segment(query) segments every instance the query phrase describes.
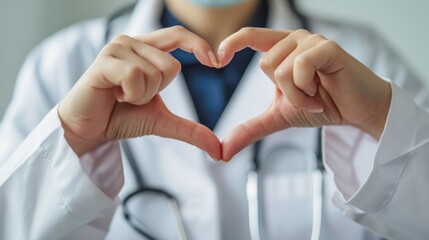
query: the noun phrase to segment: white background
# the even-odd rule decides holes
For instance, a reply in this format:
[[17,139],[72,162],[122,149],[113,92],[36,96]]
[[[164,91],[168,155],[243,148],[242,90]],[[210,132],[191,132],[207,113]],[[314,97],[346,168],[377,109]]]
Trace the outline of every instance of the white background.
[[[12,94],[14,84],[17,73],[25,57],[31,49],[47,36],[72,23],[84,19],[108,15],[121,6],[132,1],[130,0],[93,0],[89,1],[79,0],[34,0],[30,1],[18,0],[0,0],[0,119],[3,114]],[[429,52],[429,0],[363,0],[359,1],[341,0],[297,0],[302,8],[307,14],[369,25],[376,29],[402,56],[417,73],[429,83],[429,74],[425,71],[429,66],[428,56]]]

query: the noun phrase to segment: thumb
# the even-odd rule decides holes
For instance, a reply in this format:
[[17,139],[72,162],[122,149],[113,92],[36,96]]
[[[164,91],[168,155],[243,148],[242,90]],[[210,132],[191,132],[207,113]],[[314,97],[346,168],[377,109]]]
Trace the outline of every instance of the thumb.
[[278,121],[279,118],[275,116],[274,111],[268,110],[268,111],[234,128],[229,136],[223,140],[222,145],[222,159],[227,162],[231,160],[234,155],[235,155],[247,146],[273,133],[283,129],[288,128],[283,121]]
[[198,123],[178,116],[172,113],[165,107],[157,115],[156,124],[153,131],[153,134],[159,136],[179,140],[190,144],[195,146],[208,153],[212,158],[216,160],[220,160],[222,156],[220,140],[216,136],[210,129],[203,125]]

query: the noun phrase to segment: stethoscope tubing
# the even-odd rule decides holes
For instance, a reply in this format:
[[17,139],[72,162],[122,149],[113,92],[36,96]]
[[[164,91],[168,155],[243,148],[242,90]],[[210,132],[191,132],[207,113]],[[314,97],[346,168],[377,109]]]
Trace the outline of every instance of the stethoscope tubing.
[[[261,214],[259,191],[258,183],[260,184],[258,169],[260,164],[256,156],[258,156],[260,147],[262,141],[258,141],[254,146],[254,156],[253,167],[248,174],[248,181],[246,187],[248,196],[249,212],[249,222],[252,239],[261,239]],[[127,141],[123,141],[122,146],[124,153],[130,164],[136,179],[138,189],[129,195],[124,199],[123,204],[129,201],[132,195],[136,194],[140,191],[149,191],[153,190],[157,193],[165,196],[169,200],[169,204],[173,213],[178,226],[176,230],[181,240],[187,240],[184,224],[180,214],[179,204],[174,196],[170,193],[164,190],[151,188],[144,186],[143,178],[138,169],[137,163],[132,153]],[[320,231],[322,212],[322,201],[323,195],[313,195],[313,209],[320,209],[320,212],[316,213],[313,210],[313,221],[312,240],[318,239]],[[111,32],[111,26],[113,21],[120,16],[130,13],[138,1],[136,1],[113,14],[107,19],[106,26],[106,30],[104,36],[105,43],[108,43]],[[314,193],[318,192],[322,192],[323,182],[323,163],[317,162],[318,167],[317,169],[318,173],[314,173],[313,178],[313,187]],[[309,29],[308,19],[298,11],[295,1],[288,0],[292,11],[298,18],[301,23],[301,28]],[[130,223],[133,228],[138,232],[149,239],[157,239],[148,233],[140,229],[129,219],[130,217],[128,210],[124,207],[124,216]],[[318,145],[321,145],[320,129],[318,135]],[[320,187],[315,187],[316,180],[320,183]],[[319,160],[319,149],[322,146],[318,146],[317,157]]]
[[[317,240],[320,238],[321,226],[323,214],[323,198],[324,172],[323,163],[321,157],[321,129],[317,129],[317,143],[318,145],[315,153],[314,153],[299,146],[291,143],[284,143],[278,146],[270,147],[270,151],[265,158],[269,158],[279,152],[282,152],[286,150],[289,152],[298,152],[304,155],[304,158],[308,164],[305,170],[311,171],[313,193],[312,212],[312,223],[311,240]],[[252,166],[247,176],[246,191],[248,206],[249,229],[250,229],[251,240],[267,239],[264,234],[263,227],[264,223],[262,213],[260,193],[262,192],[261,188],[262,186],[260,174],[261,172],[261,149],[263,144],[263,140],[260,140],[253,144],[253,157]]]

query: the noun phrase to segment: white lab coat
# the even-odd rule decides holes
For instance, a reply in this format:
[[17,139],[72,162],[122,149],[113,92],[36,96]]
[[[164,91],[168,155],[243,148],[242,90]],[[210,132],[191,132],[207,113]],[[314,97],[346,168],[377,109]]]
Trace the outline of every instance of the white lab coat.
[[[49,38],[30,54],[20,73],[14,96],[0,127],[0,239],[138,239],[139,235],[125,222],[119,200],[137,187],[127,161],[122,159],[118,142],[109,143],[79,159],[66,142],[55,107],[88,67],[104,44],[105,18],[76,24]],[[321,239],[370,239],[368,233],[357,222],[385,236],[397,239],[423,239],[429,236],[429,211],[426,204],[429,194],[426,184],[429,180],[427,157],[429,150],[427,146],[429,120],[426,112],[419,108],[401,91],[394,86],[393,100],[386,129],[379,143],[358,130],[348,126],[326,128],[324,134],[324,160],[327,167]],[[146,184],[170,191],[178,200],[189,239],[250,239],[245,188],[247,174],[251,166],[251,148],[247,148],[238,154],[230,164],[214,163],[199,149],[179,141],[150,136],[131,140],[130,144]],[[264,228],[270,239],[310,239],[312,187],[307,178],[299,173],[267,176],[263,179]],[[351,26],[311,20],[311,30],[335,41],[381,76],[387,77],[411,94],[421,106],[428,107],[428,93],[412,74],[397,60],[395,55],[369,31]],[[234,126],[264,111],[270,103],[273,92],[273,85],[259,68],[257,55],[250,65],[214,131],[221,140]],[[147,0],[139,2],[133,14],[119,18],[112,24],[112,36],[118,34],[141,35],[159,28],[158,22],[162,1]],[[171,111],[186,118],[196,120],[196,114],[183,79],[180,75],[160,94]],[[269,153],[270,145],[281,143],[293,143],[309,151],[316,150],[316,131],[312,129],[290,129],[269,136],[264,143],[261,155]],[[277,29],[295,29],[301,27],[282,0],[273,0],[270,9],[269,27]],[[157,216],[160,211],[155,210],[141,214],[160,230],[162,239],[170,239],[174,231],[168,230]]]

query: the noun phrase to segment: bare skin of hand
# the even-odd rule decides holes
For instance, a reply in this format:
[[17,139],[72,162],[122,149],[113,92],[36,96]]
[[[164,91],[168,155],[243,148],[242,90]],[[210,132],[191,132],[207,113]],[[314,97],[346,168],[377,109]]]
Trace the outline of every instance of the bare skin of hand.
[[154,135],[176,139],[192,144],[206,152],[215,159],[221,159],[221,144],[219,140],[209,129],[202,125],[175,115],[169,111],[163,102],[159,94],[174,78],[180,72],[181,66],[179,62],[167,53],[178,48],[194,53],[198,60],[206,66],[215,67],[217,64],[215,56],[206,41],[182,27],[171,27],[154,32],[142,37],[136,37],[120,36],[104,47],[94,62],[79,80],[59,106],[58,113],[65,131],[65,138],[76,153],[80,156],[105,143],[114,140],[119,140],[149,135]]
[[[315,127],[346,124],[358,127],[378,139],[382,133],[390,104],[391,94],[390,85],[373,73],[361,63],[348,54],[335,43],[319,35],[302,30],[292,31],[280,31],[256,28],[245,28],[225,39],[219,47],[217,60],[206,41],[188,31],[182,27],[173,27],[154,32],[142,37],[134,37],[120,36],[104,47],[94,62],[72,89],[59,106],[58,113],[65,131],[65,136],[70,145],[79,156],[109,141],[151,135],[176,139],[192,144],[206,152],[213,158],[228,161],[243,148],[274,132],[293,127]],[[177,116],[170,112],[163,102],[159,94],[179,72],[181,67],[179,62],[167,53],[178,48],[194,53],[202,64],[212,67],[222,67],[228,64],[236,52],[247,47],[265,53],[259,65],[276,87],[272,104],[266,112],[236,127],[229,136],[221,143],[209,129],[202,125]]]
[[274,132],[294,127],[319,127],[327,125],[352,125],[368,133],[375,138],[379,139],[383,130],[391,100],[391,91],[390,84],[378,77],[364,65],[340,48],[336,43],[326,39],[322,36],[310,33],[304,30],[290,31],[280,31],[256,28],[244,28],[226,39],[221,43],[218,53],[219,66],[226,66],[237,51],[249,47],[257,51],[266,52],[260,61],[260,66],[276,87],[272,103],[268,110],[260,115],[236,127],[222,142],[223,160],[228,161],[237,153],[245,147]]

